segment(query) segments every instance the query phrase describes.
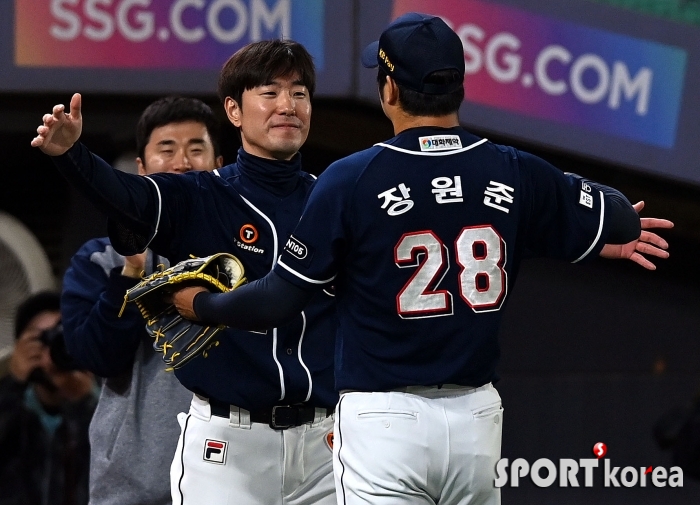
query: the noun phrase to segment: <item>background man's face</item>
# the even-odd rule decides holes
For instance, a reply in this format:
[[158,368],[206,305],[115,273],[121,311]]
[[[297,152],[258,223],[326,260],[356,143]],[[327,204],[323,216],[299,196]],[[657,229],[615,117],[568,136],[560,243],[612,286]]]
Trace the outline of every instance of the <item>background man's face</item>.
[[156,128],[152,131],[144,151],[144,159],[136,158],[140,176],[156,173],[184,173],[192,170],[203,171],[210,171],[221,166],[221,159],[215,157],[214,148],[209,134],[204,124],[194,121],[183,121],[185,122],[170,123]]

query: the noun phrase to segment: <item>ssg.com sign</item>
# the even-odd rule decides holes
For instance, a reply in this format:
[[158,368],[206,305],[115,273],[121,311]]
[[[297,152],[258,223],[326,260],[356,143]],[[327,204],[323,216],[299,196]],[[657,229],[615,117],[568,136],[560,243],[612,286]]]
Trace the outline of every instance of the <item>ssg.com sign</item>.
[[323,0],[34,0],[15,0],[15,64],[20,67],[72,67],[201,69],[218,68],[238,49],[251,42],[276,38],[289,38],[303,43],[312,55],[318,68],[323,68]]
[[441,16],[461,38],[464,49],[466,70],[465,95],[468,101],[535,117],[572,125],[665,148],[673,148],[675,141],[687,56],[683,49],[533,14],[520,10],[480,0],[465,0],[458,2],[442,0],[395,0],[393,16],[398,16],[410,10],[421,10]]

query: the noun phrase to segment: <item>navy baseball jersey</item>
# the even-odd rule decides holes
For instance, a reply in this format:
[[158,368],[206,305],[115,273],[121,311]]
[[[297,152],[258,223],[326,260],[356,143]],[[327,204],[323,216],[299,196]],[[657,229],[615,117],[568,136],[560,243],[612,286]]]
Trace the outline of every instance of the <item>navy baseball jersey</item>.
[[460,128],[423,127],[407,130],[390,140],[336,162],[322,174],[310,196],[301,219],[274,270],[280,276],[302,288],[331,283],[335,285],[339,319],[336,347],[336,387],[340,390],[380,391],[411,385],[455,384],[479,386],[497,379],[495,369],[499,354],[497,334],[502,311],[524,252],[577,262],[597,255],[605,242],[608,224],[605,208],[609,195],[594,183],[573,175],[566,175],[538,157],[477,138]]
[[[174,264],[193,255],[200,257],[222,252],[235,254],[244,265],[246,278],[250,281],[263,277],[271,270],[286,240],[296,225],[314,181],[313,177],[301,171],[300,154],[288,163],[259,158],[240,150],[237,163],[212,172],[189,172],[185,174],[160,174],[138,177],[116,171],[80,144],[76,144],[67,154],[53,159],[65,176],[84,188],[88,186],[92,201],[110,216],[110,237],[116,250],[125,255],[133,254],[147,246]],[[333,298],[325,291],[319,291],[301,314],[284,327],[255,332],[225,329],[206,358],[200,356],[175,372],[181,383],[190,390],[203,396],[251,410],[269,408],[277,404],[290,404],[307,401],[318,407],[333,407],[339,399],[333,384],[333,342],[336,326]],[[114,223],[141,231],[142,237],[136,237]]]

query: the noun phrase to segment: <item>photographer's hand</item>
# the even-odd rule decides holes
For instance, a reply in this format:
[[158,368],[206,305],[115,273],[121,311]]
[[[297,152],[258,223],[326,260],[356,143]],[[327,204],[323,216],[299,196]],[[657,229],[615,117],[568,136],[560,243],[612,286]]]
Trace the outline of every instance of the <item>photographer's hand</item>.
[[9,371],[13,378],[19,382],[25,383],[29,376],[34,369],[41,367],[48,357],[48,351],[46,347],[40,340],[38,335],[25,332],[17,342],[9,363]]
[[57,371],[51,374],[51,379],[60,397],[67,401],[72,402],[79,401],[93,394],[94,390],[94,375],[88,371],[76,370],[71,371]]

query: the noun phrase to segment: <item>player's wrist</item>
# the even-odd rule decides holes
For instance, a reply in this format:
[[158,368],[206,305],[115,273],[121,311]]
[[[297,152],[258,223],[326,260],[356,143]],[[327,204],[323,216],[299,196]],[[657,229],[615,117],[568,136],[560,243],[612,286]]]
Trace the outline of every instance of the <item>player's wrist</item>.
[[141,278],[143,273],[144,272],[142,268],[133,266],[131,265],[125,264],[121,271],[121,275],[127,277],[137,279]]

